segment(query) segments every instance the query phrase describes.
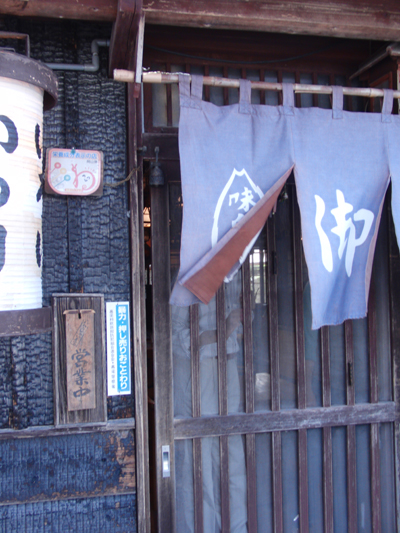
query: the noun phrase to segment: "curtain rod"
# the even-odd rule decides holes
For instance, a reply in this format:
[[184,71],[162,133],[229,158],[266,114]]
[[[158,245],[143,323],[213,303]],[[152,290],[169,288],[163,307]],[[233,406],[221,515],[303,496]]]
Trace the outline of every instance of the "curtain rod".
[[[179,73],[155,72],[142,72],[142,83],[165,84],[179,83]],[[384,94],[382,89],[372,88],[348,87],[343,87],[343,95],[369,97],[383,97]],[[293,85],[295,93],[328,94],[332,94],[332,87],[323,85],[302,84],[294,83]],[[209,86],[235,88],[239,88],[239,79],[234,79],[210,76],[203,76],[203,84]],[[276,83],[251,80],[251,89],[260,90],[278,91],[282,90],[282,83]],[[129,83],[135,82],[135,72],[119,69],[114,69],[114,80]],[[400,98],[400,89],[393,93],[394,98]]]

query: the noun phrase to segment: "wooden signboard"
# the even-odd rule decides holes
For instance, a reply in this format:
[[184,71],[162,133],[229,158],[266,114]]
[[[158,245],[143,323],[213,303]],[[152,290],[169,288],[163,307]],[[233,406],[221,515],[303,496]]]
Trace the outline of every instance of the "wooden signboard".
[[100,294],[54,294],[53,299],[53,343],[55,426],[88,423],[105,423],[107,419],[106,388],[105,341],[105,320],[104,297]]
[[73,411],[87,409],[92,409],[96,407],[95,384],[94,333],[94,310],[90,309],[82,310],[70,310],[64,311],[66,330],[66,355],[67,377],[67,399],[68,411]]

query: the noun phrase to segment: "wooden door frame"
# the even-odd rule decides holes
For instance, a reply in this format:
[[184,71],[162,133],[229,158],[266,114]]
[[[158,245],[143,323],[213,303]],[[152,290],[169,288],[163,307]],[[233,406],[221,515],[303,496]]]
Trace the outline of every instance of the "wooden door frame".
[[136,479],[137,531],[141,533],[150,533],[150,496],[149,463],[148,414],[146,325],[145,310],[144,267],[144,237],[143,214],[143,178],[141,165],[138,165],[138,134],[137,125],[140,120],[140,108],[134,94],[134,84],[127,84],[128,171],[133,173],[129,183],[130,248],[131,252],[130,262],[131,274],[132,330],[132,340],[134,375],[135,413],[136,469]]
[[[155,413],[155,459],[157,487],[157,531],[166,533],[175,531],[175,462],[174,439],[173,410],[173,389],[165,385],[173,382],[172,344],[171,331],[171,314],[169,301],[170,291],[169,224],[168,186],[167,182],[163,187],[151,187],[151,231],[152,253],[153,307],[153,358]],[[162,446],[170,446],[170,477],[162,477]]]

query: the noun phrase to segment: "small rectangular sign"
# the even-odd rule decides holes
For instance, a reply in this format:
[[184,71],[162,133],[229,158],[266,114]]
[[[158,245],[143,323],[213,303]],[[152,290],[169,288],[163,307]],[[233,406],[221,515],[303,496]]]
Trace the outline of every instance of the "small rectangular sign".
[[49,194],[72,195],[84,196],[91,195],[102,195],[103,173],[103,152],[92,150],[64,149],[56,148],[52,148],[47,151],[46,179],[45,190]]
[[108,396],[131,394],[130,344],[129,302],[106,302],[106,308],[107,330],[107,369],[108,377],[107,381],[108,387]]
[[83,309],[81,310],[70,310],[64,311],[66,328],[66,335],[67,399],[68,411],[73,411],[91,409],[96,407],[94,344],[94,310],[90,309]]

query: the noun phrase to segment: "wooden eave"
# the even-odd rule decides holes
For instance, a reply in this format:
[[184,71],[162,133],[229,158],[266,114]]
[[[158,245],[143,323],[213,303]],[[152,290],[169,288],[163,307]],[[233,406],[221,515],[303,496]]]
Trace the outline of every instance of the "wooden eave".
[[[146,22],[151,24],[181,26],[244,30],[327,36],[394,41],[400,40],[400,2],[396,0],[295,0],[288,2],[277,0],[143,0],[143,10],[146,16]],[[117,0],[0,0],[0,14],[7,15],[35,17],[58,18],[114,22],[117,15]],[[125,2],[134,4],[135,0],[125,0]]]

